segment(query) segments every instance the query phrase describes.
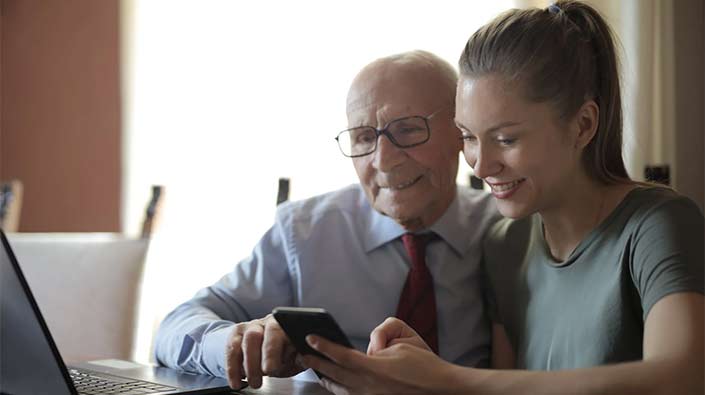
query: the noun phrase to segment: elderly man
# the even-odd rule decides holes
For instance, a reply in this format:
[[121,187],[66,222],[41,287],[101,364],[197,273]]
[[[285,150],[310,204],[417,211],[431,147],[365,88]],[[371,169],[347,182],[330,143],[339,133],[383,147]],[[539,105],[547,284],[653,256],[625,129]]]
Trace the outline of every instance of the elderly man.
[[270,313],[275,306],[324,307],[335,317],[356,348],[363,350],[367,347],[371,330],[388,316],[398,316],[411,325],[446,360],[468,366],[487,366],[489,357],[489,328],[483,309],[479,268],[481,237],[498,215],[488,195],[455,185],[462,142],[452,119],[457,75],[448,63],[427,52],[416,51],[379,59],[365,67],[354,79],[347,98],[348,128],[336,137],[342,153],[351,158],[361,183],[302,201],[283,204],[278,209],[275,223],[255,247],[252,254],[216,283],[198,292],[191,300],[178,307],[163,321],[156,339],[156,360],[170,367],[227,377],[233,389],[239,387],[239,379],[247,376],[250,387],[259,388],[263,375],[290,376],[303,370],[295,363],[295,351]]

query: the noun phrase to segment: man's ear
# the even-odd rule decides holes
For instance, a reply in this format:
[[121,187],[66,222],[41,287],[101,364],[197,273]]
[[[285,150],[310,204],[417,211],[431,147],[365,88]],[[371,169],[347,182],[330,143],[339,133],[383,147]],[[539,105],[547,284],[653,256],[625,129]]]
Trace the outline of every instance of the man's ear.
[[599,125],[599,107],[595,101],[591,99],[585,102],[578,111],[575,117],[575,121],[577,125],[578,131],[575,142],[575,148],[582,149],[586,147],[595,136]]

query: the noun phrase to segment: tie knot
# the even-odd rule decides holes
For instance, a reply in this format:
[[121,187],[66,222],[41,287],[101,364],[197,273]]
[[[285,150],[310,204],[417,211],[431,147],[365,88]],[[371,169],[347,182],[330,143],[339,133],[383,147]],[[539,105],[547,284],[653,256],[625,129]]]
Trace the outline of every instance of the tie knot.
[[410,233],[405,233],[402,237],[402,241],[404,245],[407,252],[412,260],[418,259],[422,259],[425,255],[425,250],[428,243],[435,238],[435,234],[431,233],[416,234]]

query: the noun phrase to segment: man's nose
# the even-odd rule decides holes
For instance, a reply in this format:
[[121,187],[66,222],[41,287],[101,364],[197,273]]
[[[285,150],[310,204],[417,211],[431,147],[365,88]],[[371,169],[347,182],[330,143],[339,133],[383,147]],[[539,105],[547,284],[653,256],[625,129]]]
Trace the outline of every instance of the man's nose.
[[377,148],[373,154],[374,156],[373,164],[375,168],[381,171],[388,171],[392,169],[403,162],[407,156],[403,149],[396,146],[390,141],[388,137],[384,135],[379,135],[377,142]]

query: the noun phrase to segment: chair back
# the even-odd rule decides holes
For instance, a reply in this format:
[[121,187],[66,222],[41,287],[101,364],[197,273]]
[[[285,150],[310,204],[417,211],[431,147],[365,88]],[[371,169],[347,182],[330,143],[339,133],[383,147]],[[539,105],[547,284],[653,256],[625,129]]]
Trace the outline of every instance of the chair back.
[[132,359],[141,279],[148,241],[139,239],[129,239],[117,234],[47,234],[16,233],[7,236],[64,361],[73,362],[107,358]]

